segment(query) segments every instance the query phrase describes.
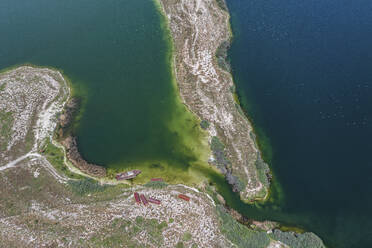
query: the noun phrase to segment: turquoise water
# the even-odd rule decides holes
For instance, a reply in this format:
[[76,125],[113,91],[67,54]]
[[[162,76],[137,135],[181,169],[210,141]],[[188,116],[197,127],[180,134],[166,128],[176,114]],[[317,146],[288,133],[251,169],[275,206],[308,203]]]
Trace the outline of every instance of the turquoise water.
[[57,68],[63,71],[71,80],[74,87],[82,90],[86,103],[76,134],[78,139],[79,149],[86,160],[110,168],[138,167],[155,163],[162,168],[168,164],[185,170],[192,164],[198,161],[205,148],[199,141],[202,135],[196,120],[186,110],[177,97],[175,85],[173,81],[170,60],[171,43],[161,15],[153,0],[109,0],[105,1],[95,0],[2,0],[0,4],[0,68],[26,63]]
[[249,216],[265,219],[273,219],[292,225],[297,225],[317,234],[331,247],[342,248],[358,247],[363,248],[372,247],[372,165],[370,157],[372,134],[372,14],[372,2],[361,0],[349,1],[341,0],[286,1],[227,0],[232,16],[232,26],[235,37],[230,52],[233,73],[243,104],[257,129],[266,135],[259,135],[259,140],[264,147],[271,151],[272,156],[266,156],[283,191],[284,201],[269,203],[252,210],[241,204],[235,198],[230,201],[237,209]]

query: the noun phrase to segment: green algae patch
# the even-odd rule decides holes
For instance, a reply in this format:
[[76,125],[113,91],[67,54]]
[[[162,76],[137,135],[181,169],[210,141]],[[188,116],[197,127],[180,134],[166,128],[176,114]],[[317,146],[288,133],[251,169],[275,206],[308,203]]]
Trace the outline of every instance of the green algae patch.
[[158,12],[161,17],[160,25],[163,32],[163,38],[167,46],[166,61],[170,68],[171,76],[171,80],[173,88],[171,96],[172,98],[171,104],[174,106],[174,110],[171,116],[171,120],[168,125],[169,130],[173,133],[177,135],[184,145],[186,154],[192,154],[200,161],[207,162],[210,154],[211,154],[208,143],[208,134],[203,130],[209,127],[209,123],[205,121],[200,121],[197,116],[192,113],[183,102],[180,96],[175,72],[174,53],[175,49],[168,21],[162,8],[159,1],[153,0],[154,3]]
[[[207,162],[211,153],[208,142],[208,137],[207,132],[201,128],[199,119],[192,113],[188,109],[183,103],[179,94],[175,73],[175,69],[173,61],[173,54],[174,48],[168,24],[159,2],[154,0],[153,2],[160,18],[160,26],[163,42],[166,48],[163,55],[164,62],[167,68],[167,78],[168,82],[167,96],[164,97],[164,102],[166,102],[168,111],[165,115],[160,108],[159,112],[153,111],[153,122],[164,122],[163,127],[154,126],[149,128],[149,135],[155,140],[148,143],[144,143],[142,147],[143,154],[110,162],[106,164],[108,177],[113,179],[117,173],[134,169],[138,169],[143,172],[134,179],[130,180],[133,184],[145,184],[152,178],[157,177],[161,177],[168,183],[174,184],[181,183],[191,185],[196,185],[207,179],[207,175],[204,175],[199,168],[204,168],[213,170]],[[152,156],[146,155],[147,151],[151,151]],[[156,139],[157,135],[159,140]]]
[[[179,164],[176,160],[175,162],[170,164],[165,161],[154,161],[150,162],[148,161],[146,162],[142,162],[134,163],[130,165],[126,165],[125,169],[121,169],[125,166],[122,165],[118,165],[117,168],[110,168],[107,170],[107,174],[110,179],[113,179],[117,173],[124,171],[135,169],[139,169],[143,172],[136,177],[136,178],[128,180],[132,185],[138,184],[142,185],[142,184],[150,186],[166,186],[166,184],[183,184],[187,185],[194,186],[200,185],[201,182],[208,180],[211,173],[217,173],[215,169],[207,164],[200,163],[193,163],[186,165]],[[156,185],[149,184],[152,178],[161,178],[165,181],[162,183],[156,183]]]

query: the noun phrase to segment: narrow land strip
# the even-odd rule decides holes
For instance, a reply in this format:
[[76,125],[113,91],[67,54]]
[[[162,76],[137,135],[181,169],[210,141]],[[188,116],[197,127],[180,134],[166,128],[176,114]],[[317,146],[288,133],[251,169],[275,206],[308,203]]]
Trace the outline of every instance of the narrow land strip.
[[213,153],[209,161],[221,170],[235,191],[239,191],[242,200],[247,201],[264,199],[268,196],[269,180],[269,168],[262,160],[252,134],[252,127],[237,103],[234,99],[234,86],[231,74],[222,66],[226,64],[223,57],[217,57],[223,49],[225,54],[232,35],[229,24],[229,14],[223,6],[223,1],[209,0],[159,0],[168,22],[174,45],[174,53],[175,73],[180,94],[184,102],[194,114],[200,118],[210,137],[211,148]]

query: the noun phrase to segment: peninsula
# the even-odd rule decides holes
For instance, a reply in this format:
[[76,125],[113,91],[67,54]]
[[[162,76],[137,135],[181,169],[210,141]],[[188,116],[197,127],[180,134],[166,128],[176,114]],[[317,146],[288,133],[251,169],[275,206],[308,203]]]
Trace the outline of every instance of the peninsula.
[[181,97],[190,110],[200,118],[209,135],[212,153],[210,162],[219,168],[233,188],[240,193],[241,199],[245,201],[262,200],[268,196],[269,182],[269,168],[262,160],[254,138],[251,125],[238,104],[234,98],[234,84],[224,57],[232,36],[229,21],[229,15],[224,1],[206,0],[200,1],[176,0],[160,0],[162,8],[168,21],[174,45],[174,55],[175,73]]

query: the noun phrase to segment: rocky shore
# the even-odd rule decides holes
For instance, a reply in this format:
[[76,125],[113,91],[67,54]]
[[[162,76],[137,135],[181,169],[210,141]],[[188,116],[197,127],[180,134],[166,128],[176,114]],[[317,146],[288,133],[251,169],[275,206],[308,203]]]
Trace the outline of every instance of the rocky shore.
[[106,175],[106,170],[104,167],[97,165],[88,163],[88,162],[84,160],[78,150],[77,145],[76,138],[71,136],[66,137],[61,143],[65,148],[66,150],[66,155],[69,161],[77,168],[81,171],[89,175],[96,177],[105,177]]
[[75,137],[71,135],[71,126],[75,115],[77,114],[80,103],[79,99],[72,97],[65,105],[64,113],[59,117],[59,123],[58,138],[61,144],[65,147],[67,159],[77,168],[81,171],[91,176],[98,177],[106,177],[106,169],[102,166],[97,165],[89,163],[82,157],[78,150],[77,142]]
[[212,155],[209,162],[215,165],[226,176],[226,180],[232,185],[235,191],[239,191],[242,199],[247,202],[266,198],[268,194],[270,173],[268,167],[261,158],[255,140],[251,124],[234,98],[235,89],[232,77],[229,71],[229,65],[225,61],[227,49],[232,36],[229,21],[230,17],[223,0],[159,0],[162,10],[166,17],[173,40],[175,74],[181,98],[191,111],[201,119],[202,127],[209,133]]

